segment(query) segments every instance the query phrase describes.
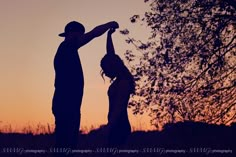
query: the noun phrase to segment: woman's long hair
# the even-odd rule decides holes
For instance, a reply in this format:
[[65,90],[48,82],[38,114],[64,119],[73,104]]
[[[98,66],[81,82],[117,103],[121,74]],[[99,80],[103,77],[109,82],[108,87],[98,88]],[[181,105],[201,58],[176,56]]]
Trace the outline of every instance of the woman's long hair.
[[[101,62],[101,66],[103,70],[103,67],[108,66],[110,66],[115,69],[114,70],[118,71],[119,69],[120,73],[121,73],[126,76],[126,77],[129,81],[131,86],[130,91],[130,93],[135,93],[135,82],[133,76],[123,62],[119,56],[115,54],[107,54],[102,58]],[[104,73],[102,69],[101,71],[101,75],[104,80]],[[111,78],[111,81],[115,80],[113,79],[115,78]]]

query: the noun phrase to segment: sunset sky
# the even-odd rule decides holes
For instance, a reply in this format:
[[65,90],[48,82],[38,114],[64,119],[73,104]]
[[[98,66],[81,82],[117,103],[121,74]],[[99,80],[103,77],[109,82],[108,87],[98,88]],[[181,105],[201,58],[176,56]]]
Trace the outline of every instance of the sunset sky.
[[[54,124],[54,118],[51,111],[51,105],[54,89],[54,74],[53,61],[58,45],[64,40],[57,35],[64,31],[64,27],[68,22],[76,20],[84,24],[87,32],[96,26],[111,21],[117,21],[120,25],[120,30],[127,28],[131,31],[131,36],[142,39],[147,37],[145,26],[134,25],[130,23],[129,18],[135,14],[143,14],[149,6],[141,0],[0,0],[0,18],[1,22],[0,33],[0,70],[1,74],[0,89],[0,128],[7,124],[11,124],[13,128],[20,128],[27,125],[46,124]],[[89,127],[92,125],[98,126],[107,122],[108,103],[107,90],[110,83],[108,79],[104,82],[100,75],[100,61],[106,51],[106,33],[103,36],[94,40],[89,44],[79,50],[84,73],[85,85],[84,97],[81,111],[82,113],[81,126]],[[113,37],[116,51],[123,59],[125,50],[131,48],[125,42],[126,37],[117,32]],[[139,128],[140,126],[145,129],[151,129],[147,116],[133,116],[129,111],[129,115],[132,126]]]

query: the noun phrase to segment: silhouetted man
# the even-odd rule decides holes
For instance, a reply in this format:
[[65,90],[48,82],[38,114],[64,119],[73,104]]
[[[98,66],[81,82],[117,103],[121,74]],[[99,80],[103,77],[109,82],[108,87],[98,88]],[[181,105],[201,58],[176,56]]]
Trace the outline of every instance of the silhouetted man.
[[75,21],[72,21],[66,25],[64,34],[63,32],[58,36],[65,37],[65,39],[60,45],[58,49],[54,59],[55,77],[55,90],[53,100],[52,110],[55,117],[55,123],[56,147],[76,148],[79,130],[80,124],[80,109],[82,101],[84,84],[83,72],[79,56],[77,50],[89,42],[93,39],[101,35],[111,28],[117,28],[119,27],[117,22],[110,22],[96,27],[91,31],[85,34],[85,29],[83,25]]

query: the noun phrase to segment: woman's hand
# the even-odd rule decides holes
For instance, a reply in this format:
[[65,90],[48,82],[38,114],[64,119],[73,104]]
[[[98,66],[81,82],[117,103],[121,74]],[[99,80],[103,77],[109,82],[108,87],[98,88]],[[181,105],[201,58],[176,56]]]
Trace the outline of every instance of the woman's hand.
[[108,34],[110,35],[116,31],[116,29],[112,28],[110,30],[109,28]]

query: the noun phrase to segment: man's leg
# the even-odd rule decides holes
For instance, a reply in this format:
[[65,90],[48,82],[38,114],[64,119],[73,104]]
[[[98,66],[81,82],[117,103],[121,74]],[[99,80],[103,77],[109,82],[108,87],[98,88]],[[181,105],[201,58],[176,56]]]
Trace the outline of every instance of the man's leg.
[[70,126],[69,133],[68,132],[69,137],[68,140],[69,138],[70,147],[74,149],[75,148],[77,148],[78,142],[79,133],[80,123],[80,114],[78,114],[74,117],[72,117]]
[[56,147],[64,148],[68,146],[68,124],[66,118],[65,118],[62,116],[58,116],[56,117],[55,118],[55,129],[56,143]]

